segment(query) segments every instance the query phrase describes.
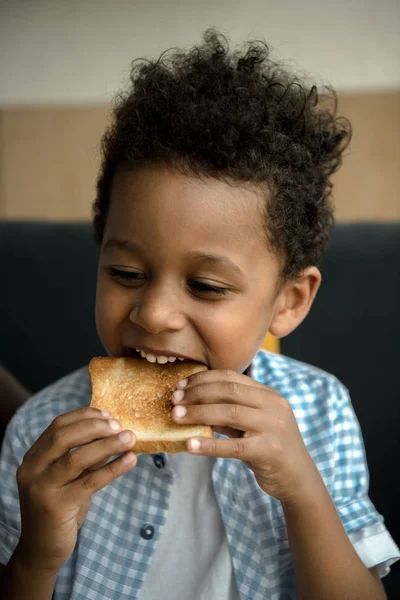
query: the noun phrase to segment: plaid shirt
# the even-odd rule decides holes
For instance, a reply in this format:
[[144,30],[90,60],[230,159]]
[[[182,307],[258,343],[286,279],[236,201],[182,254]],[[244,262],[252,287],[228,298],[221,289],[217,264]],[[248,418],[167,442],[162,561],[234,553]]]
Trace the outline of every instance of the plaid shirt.
[[[167,457],[159,455],[139,455],[137,467],[94,495],[86,518],[80,530],[73,554],[60,569],[53,600],[128,599],[140,598],[140,589],[144,585],[149,564],[168,515],[169,488],[174,484],[174,474]],[[368,496],[368,475],[362,439],[346,388],[334,377],[318,369],[282,356],[259,351],[252,364],[252,377],[262,383],[274,388],[290,402],[306,445],[323,478],[350,538],[367,527],[385,539],[392,551],[387,557],[373,555],[371,566],[391,558],[399,558],[398,550],[383,525],[383,519],[376,511]],[[295,580],[282,507],[278,501],[264,493],[256,483],[253,473],[239,460],[217,459],[211,475],[225,528],[241,600],[279,600],[295,598]],[[18,541],[20,530],[19,504],[15,473],[26,451],[57,415],[88,404],[90,400],[90,383],[86,366],[42,391],[21,407],[9,425],[3,446],[0,464],[0,563],[7,563]]]

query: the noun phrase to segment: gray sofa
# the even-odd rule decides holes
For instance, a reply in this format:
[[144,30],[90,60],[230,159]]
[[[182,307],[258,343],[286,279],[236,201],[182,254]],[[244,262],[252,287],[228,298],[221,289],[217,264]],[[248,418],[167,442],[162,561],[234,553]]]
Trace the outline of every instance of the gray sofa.
[[[386,523],[396,541],[400,546],[400,512],[399,507],[400,485],[400,357],[399,346],[400,322],[400,223],[385,224],[345,224],[336,226],[331,246],[322,265],[323,283],[310,314],[302,325],[292,334],[281,341],[281,353],[320,367],[336,375],[349,389],[364,436],[371,476],[370,496],[378,509],[385,515]],[[34,392],[88,362],[92,356],[104,354],[94,327],[94,300],[97,253],[89,223],[13,222],[0,222],[0,268],[1,282],[0,305],[0,361],[30,390]],[[400,567],[398,562],[384,581],[389,599],[400,598]]]

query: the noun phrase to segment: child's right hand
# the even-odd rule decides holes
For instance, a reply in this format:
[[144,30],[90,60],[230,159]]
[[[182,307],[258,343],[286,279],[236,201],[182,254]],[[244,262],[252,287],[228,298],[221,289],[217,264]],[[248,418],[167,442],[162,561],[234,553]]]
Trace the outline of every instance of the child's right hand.
[[[86,516],[92,495],[136,465],[136,455],[130,452],[136,441],[134,433],[130,431],[121,431],[121,426],[97,409],[91,408],[82,408],[62,415],[56,418],[27,452],[17,472],[21,514],[21,535],[17,550],[19,560],[34,568],[57,572],[72,553],[76,543],[77,533]],[[110,457],[123,452],[123,455],[106,464]]]

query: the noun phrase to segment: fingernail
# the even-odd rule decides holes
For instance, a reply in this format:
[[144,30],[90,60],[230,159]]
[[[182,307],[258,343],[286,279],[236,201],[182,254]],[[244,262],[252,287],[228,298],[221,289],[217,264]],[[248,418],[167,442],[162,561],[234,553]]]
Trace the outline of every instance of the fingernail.
[[174,391],[171,398],[173,402],[181,402],[184,396],[184,391],[182,390],[178,390]]
[[188,379],[186,378],[177,382],[176,387],[179,389],[183,389],[187,386],[188,382]]
[[121,425],[120,424],[117,420],[112,419],[108,421],[111,429],[115,431],[119,431],[121,429]]
[[127,452],[129,453],[124,454],[122,458],[122,462],[126,464],[130,464],[134,462],[135,458],[135,454],[131,452]]
[[130,443],[132,440],[132,432],[127,430],[119,434],[119,438],[121,442],[126,443]]
[[175,417],[179,418],[184,417],[187,413],[187,411],[185,407],[183,406],[178,406],[174,408],[174,413]]
[[106,410],[102,410],[104,411],[101,411],[101,415],[106,418],[108,418],[112,416],[111,414],[112,413]]
[[189,441],[189,446],[190,450],[195,451],[199,450],[200,446],[201,445],[199,440],[195,439],[193,439]]

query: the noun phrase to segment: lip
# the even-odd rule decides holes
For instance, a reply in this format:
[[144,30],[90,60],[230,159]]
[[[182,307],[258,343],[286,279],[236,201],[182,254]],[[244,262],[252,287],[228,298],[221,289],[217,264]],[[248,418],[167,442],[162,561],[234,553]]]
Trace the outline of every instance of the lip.
[[163,356],[170,357],[183,358],[186,360],[197,362],[201,364],[206,364],[205,362],[186,355],[182,353],[177,353],[170,350],[163,349],[159,350],[153,349],[143,345],[130,345],[128,346],[124,346],[124,348],[132,348],[132,349],[145,352],[147,354],[151,354],[155,356]]

